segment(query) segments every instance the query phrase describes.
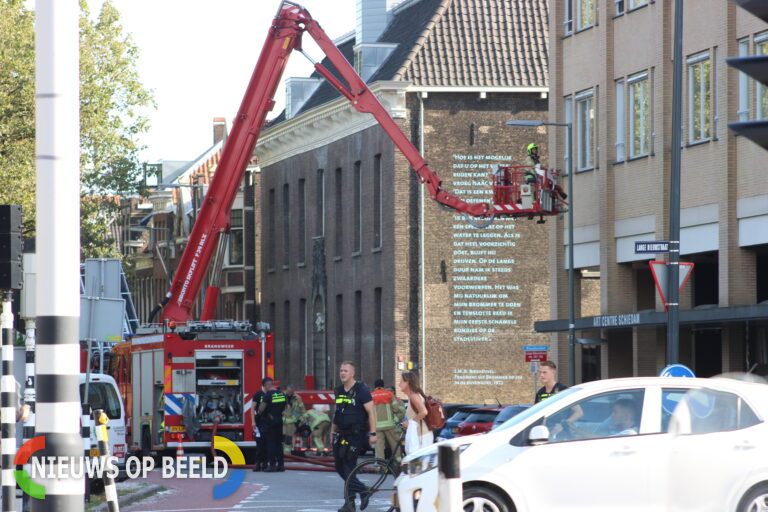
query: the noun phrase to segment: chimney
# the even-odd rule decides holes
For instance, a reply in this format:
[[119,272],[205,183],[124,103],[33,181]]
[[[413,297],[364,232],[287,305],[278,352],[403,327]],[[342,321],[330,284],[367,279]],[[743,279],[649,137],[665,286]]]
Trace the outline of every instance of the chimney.
[[387,26],[387,0],[356,0],[356,44],[372,43],[376,43]]
[[387,0],[356,0],[356,25],[354,55],[354,67],[358,74],[366,81],[374,74],[397,46],[395,44],[377,42],[388,25],[389,19],[387,11]]
[[213,141],[214,145],[223,140],[227,138],[227,132],[226,119],[222,117],[213,117]]

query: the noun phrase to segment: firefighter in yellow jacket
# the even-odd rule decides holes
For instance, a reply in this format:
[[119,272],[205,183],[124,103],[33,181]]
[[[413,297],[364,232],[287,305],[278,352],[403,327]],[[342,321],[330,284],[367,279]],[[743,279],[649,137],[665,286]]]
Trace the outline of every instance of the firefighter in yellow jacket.
[[312,407],[304,416],[304,420],[308,425],[311,431],[312,439],[312,444],[314,448],[319,454],[325,451],[328,435],[330,428],[331,421],[328,415],[329,405],[319,404]]
[[[375,456],[381,458],[386,458],[385,453],[386,447],[390,449],[392,453],[398,448],[398,444],[400,437],[400,429],[398,428],[405,411],[403,404],[392,392],[384,388],[384,383],[382,379],[377,379],[374,384],[375,390],[371,393],[374,404],[374,412],[376,423],[377,442],[375,448]],[[399,461],[402,457],[402,453],[399,449],[395,460]]]
[[296,394],[293,386],[289,384],[285,387],[286,401],[286,406],[283,412],[283,452],[290,454],[293,448],[293,437],[297,429],[297,424],[306,413],[306,408],[300,396]]

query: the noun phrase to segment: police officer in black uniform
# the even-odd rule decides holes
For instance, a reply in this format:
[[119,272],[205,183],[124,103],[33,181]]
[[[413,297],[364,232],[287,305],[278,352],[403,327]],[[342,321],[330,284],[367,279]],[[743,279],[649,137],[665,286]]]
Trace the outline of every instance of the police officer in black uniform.
[[262,378],[262,389],[255,394],[252,401],[252,423],[257,434],[255,438],[256,444],[256,457],[253,471],[261,471],[266,468],[267,455],[264,434],[263,416],[259,412],[259,407],[266,400],[267,391],[273,386],[273,380],[268,377]]
[[260,417],[263,417],[262,423],[264,431],[262,433],[266,447],[266,457],[268,466],[262,470],[265,472],[280,472],[284,471],[283,453],[282,444],[283,437],[282,428],[283,424],[282,417],[287,399],[285,393],[275,387],[273,382],[270,382],[270,386],[266,394],[264,401],[260,404],[259,409]]
[[[355,364],[349,361],[345,361],[341,364],[339,373],[342,384],[335,389],[336,408],[331,429],[331,433],[333,440],[333,452],[336,472],[345,480],[357,463],[357,457],[376,441],[374,410],[371,393],[365,384],[355,381]],[[365,492],[367,487],[358,480],[350,483],[351,495],[345,495],[345,504],[338,512],[355,512],[354,492],[360,494],[360,510],[366,509],[369,497]]]

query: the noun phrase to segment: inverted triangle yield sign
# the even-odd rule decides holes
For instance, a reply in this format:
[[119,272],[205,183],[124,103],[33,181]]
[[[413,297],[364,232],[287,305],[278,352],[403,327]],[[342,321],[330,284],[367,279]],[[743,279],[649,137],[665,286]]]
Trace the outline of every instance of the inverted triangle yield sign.
[[[661,261],[650,261],[649,263],[656,285],[658,291],[666,311],[668,309],[666,300],[668,288],[668,273],[667,262]],[[692,272],[695,263],[687,262],[679,262],[679,270],[678,275],[680,293]]]

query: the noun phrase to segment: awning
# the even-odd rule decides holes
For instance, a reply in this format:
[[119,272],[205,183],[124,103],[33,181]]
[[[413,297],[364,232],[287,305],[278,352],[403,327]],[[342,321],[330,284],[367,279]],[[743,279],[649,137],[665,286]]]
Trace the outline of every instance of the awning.
[[[679,310],[679,321],[681,325],[690,324],[716,324],[749,321],[764,320],[768,321],[768,304],[757,304],[759,305],[707,308],[688,310]],[[650,311],[643,311],[630,313],[575,318],[575,329],[579,330],[588,329],[608,329],[625,328],[639,326],[645,327],[666,325],[668,316],[666,312]],[[568,319],[559,319],[558,320],[540,321],[534,323],[534,331],[539,332],[557,332],[568,331]]]

